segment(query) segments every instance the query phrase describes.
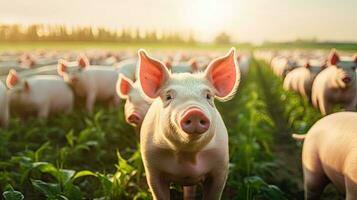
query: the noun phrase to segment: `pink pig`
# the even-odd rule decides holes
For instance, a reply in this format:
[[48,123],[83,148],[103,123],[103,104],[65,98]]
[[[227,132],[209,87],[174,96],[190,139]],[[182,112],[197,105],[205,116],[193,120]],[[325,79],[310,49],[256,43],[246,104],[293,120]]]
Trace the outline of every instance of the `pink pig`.
[[233,48],[227,55],[216,59],[211,62],[204,72],[194,73],[195,74],[185,73],[171,74],[163,63],[148,56],[144,50],[139,50],[139,63],[138,76],[141,89],[145,96],[153,102],[146,115],[142,124],[140,136],[142,156],[148,183],[155,200],[166,200],[170,198],[170,184],[174,183],[184,186],[184,198],[195,196],[195,185],[202,182],[204,186],[203,191],[203,199],[220,199],[227,179],[229,158],[228,151],[228,139],[227,130],[221,116],[215,107],[214,97],[221,101],[226,101],[233,97],[239,84],[240,74],[236,60],[235,50]]
[[9,112],[8,97],[7,90],[4,84],[0,81],[0,127],[6,127],[8,124],[9,116]]
[[135,83],[124,75],[120,73],[119,78],[119,79],[117,83],[117,92],[120,98],[124,99],[126,100],[124,108],[125,116],[127,123],[128,123],[136,128],[137,135],[139,136],[140,129],[144,118],[145,117],[148,110],[151,105],[152,101],[146,98],[145,97],[140,88],[139,83],[137,80]]
[[47,119],[50,114],[54,114],[63,112],[66,113],[70,113],[73,107],[74,99],[73,93],[69,86],[59,77],[55,75],[41,75],[33,76],[24,80],[20,79],[15,71],[11,70],[7,78],[7,85],[10,89],[8,93],[9,95],[10,104],[9,105],[12,111],[20,113],[21,115],[29,113],[36,113],[38,118]]
[[302,96],[306,98],[310,98],[311,94],[311,90],[313,82],[316,76],[325,66],[326,65],[322,64],[313,65],[308,62],[303,66],[305,67],[299,67],[295,69],[288,73],[284,79],[284,83],[283,86],[285,90],[289,90],[297,92]]
[[357,59],[357,55],[350,59],[341,59],[335,50],[333,50],[330,55],[328,60],[329,66],[317,75],[314,81],[312,88],[312,102],[315,108],[318,108],[323,115],[331,114],[332,110],[332,106],[336,104],[342,104],[347,111],[355,110],[357,103],[357,94],[356,75]]
[[88,59],[84,56],[78,56],[78,63],[79,67],[68,67],[67,61],[60,60],[58,64],[58,74],[62,76],[67,83],[71,85],[76,95],[80,97],[84,97],[85,99],[86,108],[89,113],[92,113],[94,105],[97,100],[102,101],[110,101],[108,102],[115,106],[118,106],[120,102],[120,99],[116,93],[115,87],[118,77],[118,73],[114,67],[100,66],[89,66]]
[[305,199],[309,200],[315,199],[319,199],[324,189],[329,183],[333,183],[339,191],[346,194],[346,200],[357,200],[357,150],[356,146],[357,142],[357,113],[349,112],[339,112],[327,116],[321,119],[313,125],[306,135],[300,135],[294,134],[293,137],[297,140],[305,140],[304,142],[302,154],[302,162],[304,177],[305,195]]

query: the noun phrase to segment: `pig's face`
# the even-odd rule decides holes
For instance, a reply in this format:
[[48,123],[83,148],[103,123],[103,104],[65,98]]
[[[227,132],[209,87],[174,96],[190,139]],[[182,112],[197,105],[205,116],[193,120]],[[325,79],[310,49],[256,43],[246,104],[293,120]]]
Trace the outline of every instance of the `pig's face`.
[[159,101],[160,106],[159,115],[159,123],[166,138],[172,142],[178,144],[184,144],[194,142],[201,144],[207,144],[216,132],[216,122],[219,115],[214,104],[214,98],[224,101],[230,99],[236,91],[239,81],[240,75],[236,61],[235,51],[232,49],[226,56],[218,58],[211,62],[204,72],[192,74],[187,73],[179,74],[171,74],[167,69],[165,65],[158,61],[151,58],[142,50],[139,51],[139,66],[138,75],[141,88],[148,99],[157,99],[154,101]]
[[336,51],[333,50],[330,55],[329,58],[330,67],[335,67],[336,69],[336,83],[342,88],[346,88],[348,87],[356,84],[356,77],[357,59],[357,55],[356,55],[352,58],[340,58]]
[[126,78],[124,75],[120,75],[117,84],[117,92],[120,98],[125,99],[126,99],[125,108],[124,108],[126,122],[135,127],[139,127],[140,129],[143,120],[151,104],[151,101],[147,100],[144,96],[141,90],[140,90],[138,82],[133,83],[130,79]]
[[59,60],[57,70],[59,75],[62,76],[65,81],[71,85],[75,85],[82,80],[82,73],[89,65],[89,63],[88,58],[82,55],[77,58],[77,65],[79,66],[73,66],[69,67],[67,62],[63,60]]

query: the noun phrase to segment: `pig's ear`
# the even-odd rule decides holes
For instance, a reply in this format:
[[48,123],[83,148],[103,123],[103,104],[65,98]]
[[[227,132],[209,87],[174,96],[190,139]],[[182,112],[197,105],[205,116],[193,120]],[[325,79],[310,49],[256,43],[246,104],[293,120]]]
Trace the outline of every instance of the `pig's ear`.
[[118,96],[123,99],[127,99],[127,97],[130,91],[133,87],[133,85],[134,83],[128,78],[121,74],[120,73],[116,88]]
[[28,92],[30,90],[30,86],[28,82],[28,81],[25,80],[23,83],[23,87],[24,91]]
[[67,66],[66,61],[61,59],[61,60],[58,61],[57,71],[60,76],[63,76],[66,72],[67,74]]
[[170,73],[163,63],[148,56],[144,49],[140,49],[138,52],[139,59],[138,68],[138,76],[140,85],[142,90],[146,97],[150,100],[152,100],[159,96],[159,93],[162,88],[170,76]]
[[17,72],[13,69],[12,68],[9,72],[9,73],[6,80],[6,84],[8,88],[13,88],[18,82],[18,77]]
[[357,53],[355,53],[353,59],[356,64],[357,62]]
[[211,82],[216,91],[216,96],[218,100],[222,101],[226,101],[232,98],[236,91],[239,84],[240,78],[240,73],[238,65],[236,61],[235,49],[232,48],[227,55],[218,58],[212,61],[208,66],[205,71],[205,75],[207,79]]
[[87,57],[83,54],[82,54],[78,56],[77,60],[78,64],[81,69],[84,69],[89,66],[89,61]]
[[168,58],[165,62],[165,65],[169,71],[170,70],[172,69],[172,61],[169,59]]
[[330,54],[328,59],[328,63],[331,65],[336,65],[340,60],[338,53],[337,53],[336,49],[333,49]]
[[199,71],[199,67],[197,61],[195,59],[191,59],[189,62],[191,66],[193,72],[195,72]]
[[305,68],[309,69],[311,67],[309,63],[310,62],[306,62],[304,65]]

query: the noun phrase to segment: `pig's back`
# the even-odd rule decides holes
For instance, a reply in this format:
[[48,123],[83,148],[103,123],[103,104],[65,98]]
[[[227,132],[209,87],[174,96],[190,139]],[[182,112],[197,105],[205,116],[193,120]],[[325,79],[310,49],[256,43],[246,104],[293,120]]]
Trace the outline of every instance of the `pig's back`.
[[137,59],[130,59],[122,61],[117,64],[117,72],[124,75],[133,81],[137,80],[136,79],[136,73]]
[[95,84],[95,88],[92,88],[96,90],[98,99],[103,100],[105,100],[112,97],[115,93],[115,89],[116,83],[118,79],[118,74],[114,67],[102,67],[98,68],[90,68],[92,69],[86,71],[87,75],[91,78],[88,80],[93,82],[91,84]]
[[47,101],[51,104],[59,105],[66,104],[69,102],[73,101],[73,94],[70,88],[63,79],[57,76],[53,75],[43,75],[39,76],[35,76],[29,79],[28,80],[29,83],[31,88],[33,98],[38,100],[38,103],[43,103],[43,101]]
[[341,112],[332,114],[320,120],[312,127],[307,136],[306,140],[311,140],[309,142],[314,141],[309,145],[315,145],[317,148],[318,156],[322,164],[323,169],[331,181],[342,191],[344,191],[344,168],[350,163],[346,163],[346,157],[352,152],[356,152],[355,150],[357,146],[357,113],[349,112]]

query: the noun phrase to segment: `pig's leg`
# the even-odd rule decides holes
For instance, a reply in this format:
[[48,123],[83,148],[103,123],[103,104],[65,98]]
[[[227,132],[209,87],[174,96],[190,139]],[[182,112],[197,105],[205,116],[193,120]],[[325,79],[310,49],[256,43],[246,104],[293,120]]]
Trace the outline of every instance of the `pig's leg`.
[[109,102],[109,106],[116,108],[119,107],[120,103],[121,100],[119,96],[115,94],[111,100]]
[[312,172],[311,171],[304,168],[304,179],[305,199],[308,200],[314,200],[319,199],[324,189],[329,182],[327,178],[323,173],[322,171],[320,172],[316,171]]
[[320,98],[319,99],[319,107],[320,111],[324,116],[330,113],[331,113],[332,107],[333,106],[329,103],[327,101],[324,97],[324,99]]
[[147,181],[151,191],[154,200],[169,200],[170,198],[170,187],[169,189],[170,183],[166,181],[165,180],[162,175],[161,177],[160,173],[158,173],[153,170],[148,170],[147,177]]
[[46,103],[45,105],[41,105],[41,106],[38,111],[38,118],[45,119],[47,119],[49,114],[50,109],[48,105]]
[[351,179],[352,178],[346,176],[345,180],[346,188],[346,200],[356,200],[357,198],[357,183]]
[[356,156],[357,151],[355,149],[354,151],[350,151],[348,156],[346,157],[345,164],[344,172],[346,189],[346,200],[353,200],[357,199],[357,164],[356,166],[357,160]]
[[206,200],[217,200],[221,199],[221,196],[223,192],[227,177],[228,173],[228,169],[221,169],[215,171],[205,179],[204,183],[203,194],[203,199]]
[[91,114],[93,112],[94,102],[95,104],[96,95],[94,91],[90,91],[88,94],[87,98],[86,99],[86,107],[87,111]]
[[184,200],[193,200],[195,199],[196,187],[197,186],[184,186],[183,189],[184,196]]

